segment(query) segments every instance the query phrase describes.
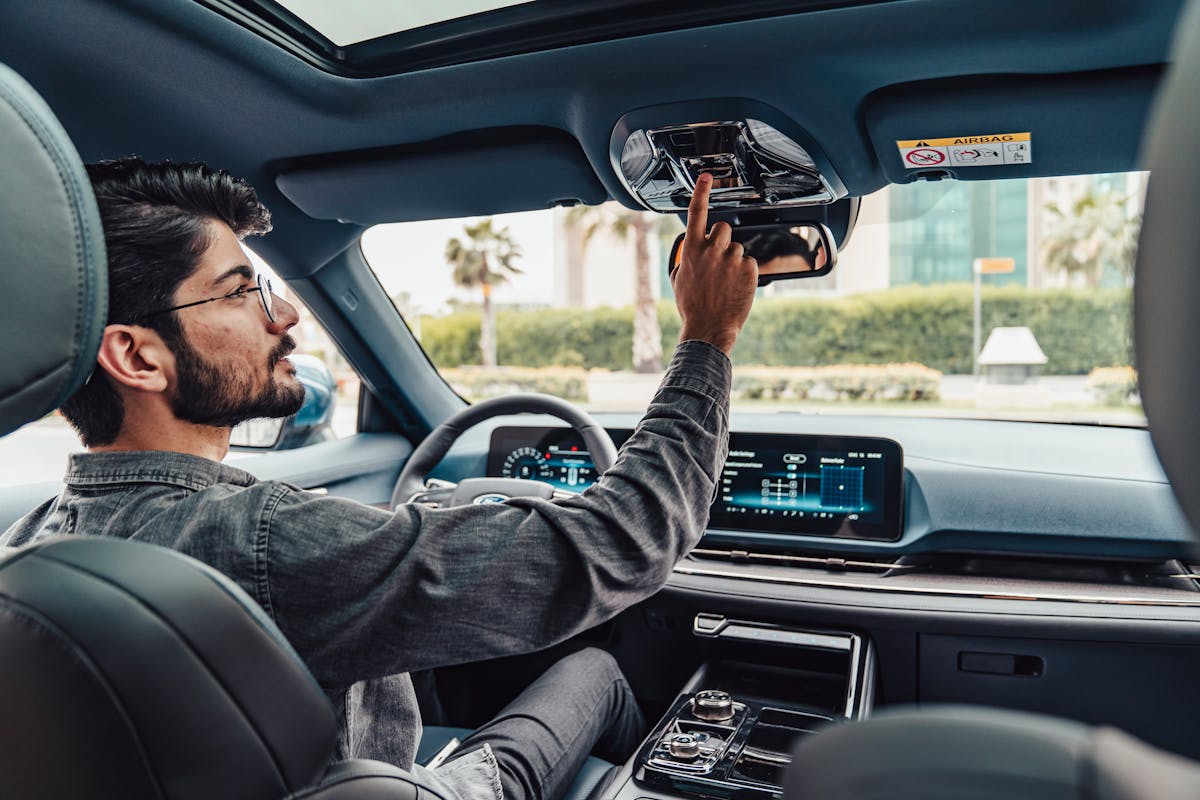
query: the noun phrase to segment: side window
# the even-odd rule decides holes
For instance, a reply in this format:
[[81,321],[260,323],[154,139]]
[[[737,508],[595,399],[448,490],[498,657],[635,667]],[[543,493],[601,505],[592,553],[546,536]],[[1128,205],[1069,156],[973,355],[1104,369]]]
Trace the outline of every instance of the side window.
[[[251,259],[255,266],[271,277],[275,292],[297,307],[301,321],[290,331],[298,346],[292,358],[306,387],[306,406],[284,426],[266,421],[251,421],[235,428],[235,440],[242,436],[244,444],[258,443],[259,447],[231,451],[234,459],[270,450],[299,447],[356,434],[359,380],[317,320],[283,282],[276,279],[268,266],[251,251]],[[62,480],[69,454],[83,450],[79,437],[62,416],[55,412],[0,439],[0,488]],[[283,434],[276,438],[270,434],[273,429]],[[324,394],[323,402],[314,402],[320,393]]]
[[83,450],[79,438],[72,427],[55,411],[36,422],[30,423],[4,437],[0,437],[0,489],[16,486],[62,480],[66,470],[68,453]]
[[289,357],[295,366],[298,378],[305,388],[305,401],[299,412],[286,420],[250,420],[236,427],[231,438],[232,446],[243,452],[293,449],[348,436],[357,432],[357,413],[360,384],[359,379],[316,318],[302,302],[256,253],[246,248],[256,269],[271,279],[274,293],[291,303],[299,313],[299,322],[289,331],[296,343],[296,349]]

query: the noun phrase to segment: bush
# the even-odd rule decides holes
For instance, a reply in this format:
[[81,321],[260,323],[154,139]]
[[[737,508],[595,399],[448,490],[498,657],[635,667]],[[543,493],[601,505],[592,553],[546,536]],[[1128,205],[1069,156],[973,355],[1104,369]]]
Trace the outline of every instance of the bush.
[[472,401],[476,401],[518,392],[535,392],[549,394],[571,401],[585,401],[587,397],[587,372],[581,369],[563,368],[549,368],[535,369],[512,367],[503,367],[493,370],[467,367],[441,370],[441,374],[456,392]]
[[[902,287],[881,292],[832,299],[774,298],[757,301],[734,351],[735,363],[778,365],[921,363],[948,374],[971,373],[973,291],[970,284]],[[984,340],[994,326],[1029,326],[1049,359],[1042,374],[1085,374],[1096,366],[1131,362],[1132,349],[1130,336],[1131,296],[1129,290],[1030,290],[1020,286],[986,287],[982,294],[982,329]]]
[[[838,298],[787,297],[759,298],[732,355],[735,365],[796,366],[921,363],[944,373],[963,374],[971,372],[973,290],[969,283],[932,286],[912,286]],[[1080,290],[1031,290],[1019,286],[985,287],[982,297],[983,337],[996,326],[1028,325],[1049,359],[1042,374],[1086,374],[1095,367],[1131,363],[1131,293],[1124,289]],[[499,363],[534,367],[565,366],[627,370],[632,368],[632,308],[546,309],[535,313],[503,311],[497,317]],[[480,363],[478,311],[422,319],[422,345],[440,368]],[[658,306],[664,354],[670,356],[681,327],[674,305],[666,301]]]
[[732,398],[750,400],[805,399],[933,401],[940,398],[941,373],[918,363],[879,365],[841,365],[818,367],[737,367],[733,373]]
[[1131,399],[1138,390],[1136,371],[1129,367],[1105,367],[1092,369],[1088,376],[1087,385],[1100,403],[1112,406],[1123,406],[1131,403]]

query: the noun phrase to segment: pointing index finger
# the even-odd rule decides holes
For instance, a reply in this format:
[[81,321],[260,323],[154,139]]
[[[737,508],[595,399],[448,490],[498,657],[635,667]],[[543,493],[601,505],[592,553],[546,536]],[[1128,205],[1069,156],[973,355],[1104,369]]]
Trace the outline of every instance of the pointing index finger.
[[702,173],[697,179],[695,189],[689,206],[686,230],[686,239],[694,243],[704,239],[707,231],[707,215],[709,199],[712,182],[712,177],[710,173]]

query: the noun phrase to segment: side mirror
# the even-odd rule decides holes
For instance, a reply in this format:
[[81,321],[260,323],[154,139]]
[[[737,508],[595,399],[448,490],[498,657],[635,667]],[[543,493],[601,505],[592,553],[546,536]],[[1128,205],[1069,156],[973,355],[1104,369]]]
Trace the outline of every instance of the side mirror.
[[296,375],[305,390],[303,405],[297,413],[285,419],[252,419],[233,427],[230,443],[232,447],[260,450],[281,450],[292,449],[334,438],[331,426],[337,391],[336,380],[323,361],[311,355],[293,354],[288,357],[296,368]]
[[[759,267],[758,286],[764,286],[775,281],[819,277],[830,273],[837,262],[837,248],[829,228],[821,223],[734,227],[732,234],[733,241],[742,243],[746,255],[756,259]],[[674,243],[670,256],[671,273],[681,264],[683,237],[682,233]]]

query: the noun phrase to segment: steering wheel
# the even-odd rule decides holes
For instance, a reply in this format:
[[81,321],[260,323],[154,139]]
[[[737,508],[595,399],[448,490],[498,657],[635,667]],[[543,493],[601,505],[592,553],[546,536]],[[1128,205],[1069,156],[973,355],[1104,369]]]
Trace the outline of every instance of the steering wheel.
[[581,436],[599,475],[615,463],[617,450],[609,434],[592,416],[564,400],[548,395],[532,393],[520,393],[494,398],[471,405],[446,420],[431,432],[410,456],[397,481],[391,499],[392,509],[411,501],[442,507],[489,502],[500,502],[511,497],[526,496],[548,499],[554,496],[556,489],[541,481],[511,478],[469,478],[458,483],[440,482],[435,486],[426,487],[427,474],[438,464],[461,434],[478,423],[494,417],[520,413],[538,413],[551,415],[569,424]]

